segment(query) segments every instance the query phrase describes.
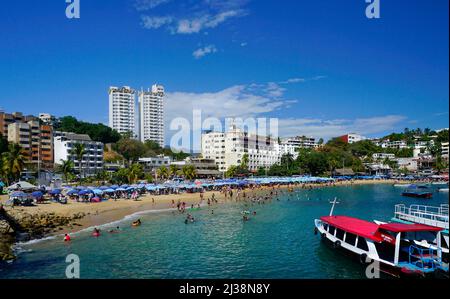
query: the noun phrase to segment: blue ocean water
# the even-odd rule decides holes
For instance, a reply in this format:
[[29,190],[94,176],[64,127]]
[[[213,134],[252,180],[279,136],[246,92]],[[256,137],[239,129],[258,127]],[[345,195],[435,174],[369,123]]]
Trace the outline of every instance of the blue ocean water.
[[[337,197],[340,203],[335,207],[335,215],[347,215],[369,220],[388,221],[393,215],[395,203],[438,205],[449,201],[448,193],[435,192],[432,199],[415,199],[400,196],[401,189],[385,184],[341,187],[331,187],[309,190],[297,190],[265,204],[256,204],[245,207],[243,203],[223,204],[190,212],[198,221],[192,224],[184,224],[185,215],[171,212],[150,213],[137,216],[144,223],[139,227],[131,228],[132,217],[110,227],[121,226],[121,233],[106,233],[108,228],[104,226],[102,235],[97,238],[91,237],[90,230],[76,234],[70,244],[63,243],[60,237],[39,242],[19,245],[18,259],[12,263],[0,265],[0,278],[65,278],[66,256],[72,253],[80,257],[80,276],[85,279],[98,278],[331,278],[365,278],[364,270],[360,265],[325,245],[314,232],[314,219],[329,213],[331,199]],[[258,212],[247,222],[243,222],[241,213],[243,209]]]

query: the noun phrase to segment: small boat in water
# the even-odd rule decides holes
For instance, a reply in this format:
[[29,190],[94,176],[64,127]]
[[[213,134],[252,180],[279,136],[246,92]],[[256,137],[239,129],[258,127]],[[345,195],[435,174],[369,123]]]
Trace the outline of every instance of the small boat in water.
[[[357,258],[360,263],[367,265],[373,261],[380,271],[395,276],[428,276],[440,272],[448,272],[448,264],[442,263],[441,238],[442,228],[419,224],[391,223],[377,223],[347,216],[332,216],[335,200],[329,216],[323,216],[315,220],[315,232],[321,235],[322,240],[330,244],[334,249],[343,251]],[[423,246],[424,243],[431,244],[437,241],[436,248]]]
[[393,186],[395,187],[402,188],[407,188],[412,184],[394,184]]
[[419,198],[430,198],[434,195],[433,194],[429,189],[427,186],[422,185],[416,186],[418,185],[412,185],[404,191],[402,192],[402,196],[412,197]]
[[439,187],[438,192],[449,192],[449,188],[440,188]]

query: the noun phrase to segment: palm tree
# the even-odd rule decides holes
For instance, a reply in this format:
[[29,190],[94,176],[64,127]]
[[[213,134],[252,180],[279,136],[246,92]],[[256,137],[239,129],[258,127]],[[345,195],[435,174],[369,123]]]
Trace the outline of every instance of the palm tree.
[[164,179],[168,177],[169,175],[169,171],[166,166],[162,166],[158,169],[157,170],[157,176],[162,179]]
[[172,177],[176,175],[177,171],[177,167],[174,165],[170,165],[169,168],[169,176],[173,176]]
[[128,170],[128,182],[131,184],[135,183],[138,179],[142,177],[144,173],[143,171],[143,167],[141,164],[135,163],[131,165]]
[[241,165],[239,165],[243,168],[247,168],[248,166],[249,161],[249,157],[247,153],[246,153],[242,156]]
[[194,166],[192,165],[185,165],[184,167],[183,165],[182,172],[184,177],[189,180],[193,180],[196,176],[196,170]]
[[68,182],[68,179],[69,175],[73,173],[74,167],[74,162],[71,160],[61,160],[61,164],[59,164],[57,168],[58,172],[62,173],[66,182]]
[[7,180],[10,176],[14,180],[18,178],[23,170],[25,165],[25,161],[26,159],[23,153],[22,148],[18,144],[12,143],[8,145],[8,151],[2,154],[2,160],[3,162],[2,169]]
[[79,167],[80,179],[81,181],[82,173],[82,162],[83,158],[86,153],[85,145],[81,143],[76,143],[74,147],[71,152],[72,155],[74,155],[79,163]]

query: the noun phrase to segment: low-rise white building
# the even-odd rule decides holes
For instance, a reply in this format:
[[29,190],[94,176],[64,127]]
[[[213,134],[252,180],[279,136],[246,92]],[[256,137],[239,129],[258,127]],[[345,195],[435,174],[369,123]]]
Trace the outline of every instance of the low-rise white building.
[[169,167],[172,162],[172,158],[168,156],[160,155],[159,155],[155,157],[151,157],[139,158],[138,161],[139,164],[143,165],[145,173],[146,172],[150,172],[157,168],[159,168],[163,166]]
[[449,157],[449,142],[444,142],[442,143],[441,144],[441,154],[443,158],[448,159]]
[[[71,160],[74,162],[75,170],[79,171],[81,165],[81,174],[87,176],[95,174],[103,169],[103,154],[104,146],[102,142],[92,141],[88,135],[84,134],[78,134],[67,132],[55,132],[53,139],[54,145],[54,160],[56,164],[60,164],[62,160]],[[82,160],[78,161],[77,157],[73,152],[75,145],[80,143],[85,145],[85,153]]]
[[387,158],[387,159],[391,159],[390,160],[395,158],[395,154],[387,153],[374,153],[372,156],[373,159],[376,160],[383,160]]
[[383,148],[390,148],[399,149],[408,148],[407,142],[402,140],[396,141],[382,140],[384,141],[380,141],[377,145]]
[[416,158],[397,158],[396,160],[398,167],[399,170],[407,168],[406,169],[411,172],[416,172],[418,169],[418,163]]

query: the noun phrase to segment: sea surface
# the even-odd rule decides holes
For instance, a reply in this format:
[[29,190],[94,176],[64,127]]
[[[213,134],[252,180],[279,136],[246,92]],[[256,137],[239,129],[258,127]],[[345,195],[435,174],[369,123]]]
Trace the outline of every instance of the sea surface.
[[[329,201],[337,196],[339,203],[335,208],[334,215],[347,215],[369,220],[387,221],[393,216],[395,203],[437,205],[449,202],[448,193],[435,192],[432,199],[417,199],[400,196],[402,189],[387,184],[339,187],[331,187],[309,190],[298,189],[294,192],[281,195],[278,201],[274,199],[270,202],[245,206],[241,203],[220,204],[210,208],[206,206],[197,211],[189,211],[198,221],[191,224],[184,224],[185,216],[171,211],[142,213],[102,227],[101,237],[92,237],[90,229],[75,234],[70,244],[64,243],[61,236],[17,245],[18,258],[14,262],[0,265],[0,278],[65,278],[67,254],[76,254],[80,261],[80,277],[85,279],[100,278],[309,278],[365,278],[364,269],[360,264],[335,251],[321,241],[319,236],[314,234],[314,219],[329,213],[331,206]],[[249,221],[243,223],[241,213],[244,209],[257,212]],[[139,217],[143,224],[139,227],[131,227],[130,222]],[[122,229],[120,233],[107,233],[108,229],[118,226]]]

